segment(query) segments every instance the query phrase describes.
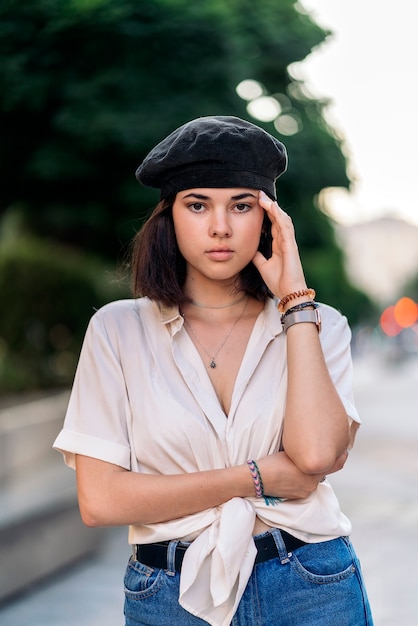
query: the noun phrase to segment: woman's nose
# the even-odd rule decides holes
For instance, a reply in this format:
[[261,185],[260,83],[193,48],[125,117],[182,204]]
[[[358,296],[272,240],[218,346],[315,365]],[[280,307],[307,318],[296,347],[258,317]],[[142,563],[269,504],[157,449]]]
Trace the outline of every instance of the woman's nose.
[[212,218],[210,226],[210,235],[213,236],[223,237],[227,237],[231,236],[232,232],[230,223],[227,214],[224,209],[219,211],[214,211],[212,214]]

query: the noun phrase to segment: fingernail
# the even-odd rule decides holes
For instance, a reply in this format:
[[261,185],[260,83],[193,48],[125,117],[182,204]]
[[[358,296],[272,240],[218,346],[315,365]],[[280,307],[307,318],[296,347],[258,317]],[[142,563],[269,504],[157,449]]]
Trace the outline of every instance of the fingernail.
[[271,200],[263,190],[260,190],[260,195],[263,200]]

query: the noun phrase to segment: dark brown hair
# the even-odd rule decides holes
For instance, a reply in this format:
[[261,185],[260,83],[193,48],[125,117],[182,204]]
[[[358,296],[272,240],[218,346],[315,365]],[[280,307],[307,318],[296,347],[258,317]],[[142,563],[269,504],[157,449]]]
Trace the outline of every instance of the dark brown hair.
[[[134,297],[146,296],[167,305],[179,305],[187,299],[184,289],[186,274],[186,262],[179,250],[175,234],[172,212],[174,197],[161,200],[135,237],[133,243],[131,264],[132,272],[132,289]],[[253,263],[249,263],[240,273],[239,281],[236,286],[237,291],[243,290],[248,294],[261,301],[272,296]],[[265,215],[258,249],[268,258],[271,254],[271,225],[267,215]]]

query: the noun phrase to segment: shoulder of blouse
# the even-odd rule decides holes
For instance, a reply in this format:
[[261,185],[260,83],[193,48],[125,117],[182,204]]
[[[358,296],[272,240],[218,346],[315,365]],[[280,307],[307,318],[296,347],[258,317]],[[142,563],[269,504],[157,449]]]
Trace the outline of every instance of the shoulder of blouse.
[[92,317],[92,321],[103,325],[109,327],[113,325],[118,326],[125,323],[128,323],[129,319],[138,321],[139,318],[142,324],[146,325],[150,323],[166,324],[180,318],[179,306],[165,306],[146,297],[142,298],[118,300],[106,304],[96,311]]

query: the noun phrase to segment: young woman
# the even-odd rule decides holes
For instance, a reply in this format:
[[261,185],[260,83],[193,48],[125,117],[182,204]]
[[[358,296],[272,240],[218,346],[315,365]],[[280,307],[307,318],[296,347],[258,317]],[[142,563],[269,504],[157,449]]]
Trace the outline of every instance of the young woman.
[[135,299],[111,303],[94,314],[86,334],[64,427],[54,445],[76,471],[81,515],[87,526],[129,525],[129,541],[134,548],[125,576],[125,625],[302,626],[371,626],[372,619],[357,557],[348,538],[351,528],[325,476],[342,468],[360,422],[353,404],[351,385],[350,332],[345,318],[331,307],[314,302],[315,292],[306,285],[291,219],[275,202],[275,179],[287,169],[285,146],[259,127],[234,117],[203,117],[179,127],[151,151],[136,173],[143,184],[161,189],[161,201],[136,237],[132,267]]

